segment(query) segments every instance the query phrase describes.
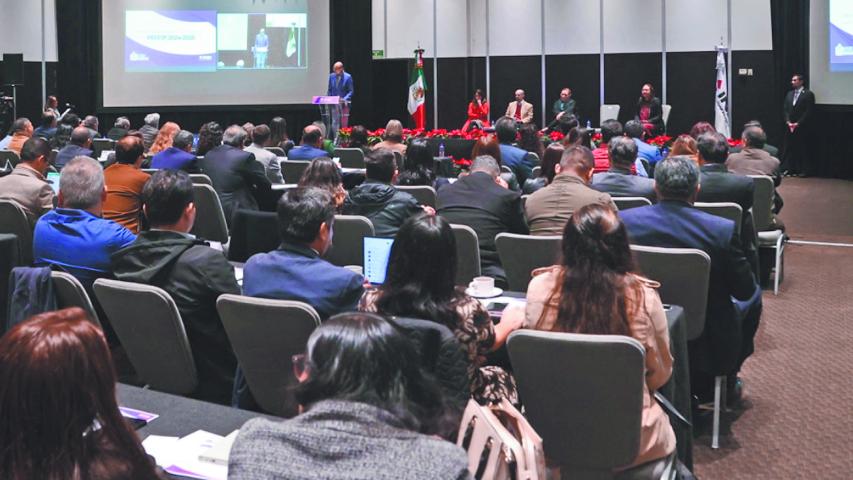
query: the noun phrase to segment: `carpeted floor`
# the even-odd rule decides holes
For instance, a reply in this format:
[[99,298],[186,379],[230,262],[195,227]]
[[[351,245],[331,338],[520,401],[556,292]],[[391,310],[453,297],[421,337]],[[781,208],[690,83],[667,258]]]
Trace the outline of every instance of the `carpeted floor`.
[[[697,429],[706,431],[694,443],[695,472],[700,479],[853,479],[853,322],[853,247],[834,247],[788,244],[785,254],[786,275],[778,298],[770,290],[764,293],[764,311],[756,343],[756,353],[746,362],[742,375],[746,385],[744,406],[724,416],[721,448],[715,451],[710,448],[709,419],[700,420]],[[819,179],[784,179],[782,191],[785,201],[782,217],[792,238],[800,240],[853,243],[853,182]]]

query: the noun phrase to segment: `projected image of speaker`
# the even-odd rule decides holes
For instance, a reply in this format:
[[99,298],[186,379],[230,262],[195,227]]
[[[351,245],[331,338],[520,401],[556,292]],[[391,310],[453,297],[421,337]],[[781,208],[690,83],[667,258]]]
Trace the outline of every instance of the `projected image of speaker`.
[[2,75],[0,75],[0,82],[4,85],[24,85],[23,54],[6,54],[3,54],[2,63]]

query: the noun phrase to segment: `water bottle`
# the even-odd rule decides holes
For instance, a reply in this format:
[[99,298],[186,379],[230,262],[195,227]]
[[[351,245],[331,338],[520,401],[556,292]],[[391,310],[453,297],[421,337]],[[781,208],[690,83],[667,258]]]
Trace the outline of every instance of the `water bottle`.
[[589,129],[591,129],[591,121],[589,120],[587,120],[586,124],[586,128]]
[[442,140],[442,142],[440,142],[438,150],[438,156],[443,158],[444,156],[445,158],[445,144]]

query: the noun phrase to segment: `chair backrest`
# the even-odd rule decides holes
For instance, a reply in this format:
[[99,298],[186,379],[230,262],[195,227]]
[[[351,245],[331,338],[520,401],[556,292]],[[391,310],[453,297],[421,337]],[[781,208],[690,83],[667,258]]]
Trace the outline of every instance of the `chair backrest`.
[[627,209],[639,207],[652,205],[652,202],[648,199],[644,197],[611,197],[618,210],[622,211]]
[[496,236],[495,241],[499,257],[506,274],[509,290],[515,291],[526,292],[531,278],[531,272],[537,268],[553,265],[558,262],[561,252],[562,236],[536,236],[507,233],[501,233]]
[[5,167],[8,162],[11,167],[15,167],[20,162],[20,158],[16,152],[8,150],[0,150],[0,167]]
[[198,173],[196,174],[189,174],[193,184],[203,184],[213,186],[212,181],[209,176],[205,174]]
[[96,159],[100,157],[101,153],[106,150],[115,150],[115,141],[111,139],[107,138],[97,138],[92,140],[92,144],[93,156]]
[[732,202],[695,202],[693,206],[701,211],[733,221],[735,224],[735,232],[741,232],[742,216],[743,212],[741,206]]
[[761,175],[750,175],[753,180],[754,185],[753,212],[756,232],[771,230],[772,220],[772,208],[775,191],[774,183],[772,177]]
[[341,168],[366,168],[364,153],[360,148],[336,148],[334,151],[334,157],[339,158]]
[[335,265],[341,266],[352,265],[363,266],[364,246],[363,237],[374,236],[375,232],[372,222],[366,217],[354,215],[336,215],[333,227],[334,233],[331,246],[324,256],[326,260]]
[[525,161],[532,165],[539,166],[541,163],[540,159],[537,153],[533,152],[527,152],[525,156]]
[[193,183],[194,202],[197,210],[196,219],[192,229],[190,233],[202,239],[224,243],[228,242],[228,228],[219,197],[211,185]]
[[285,183],[290,184],[294,184],[298,183],[303,173],[311,162],[306,160],[284,160],[280,162],[281,170]]
[[397,150],[391,150],[394,155],[398,168],[402,168],[404,160],[402,153]]
[[707,253],[697,249],[669,248],[631,245],[635,260],[643,275],[662,284],[657,291],[664,303],[680,306],[684,308],[687,321],[687,339],[691,340],[699,337],[704,329],[710,276],[711,261]]
[[473,278],[481,275],[481,270],[480,253],[477,233],[469,226],[458,224],[451,224],[455,239],[456,245],[457,262],[456,283],[467,287]]
[[[610,471],[614,468],[630,464],[638,454],[643,404],[643,384],[645,380],[645,352],[643,346],[633,338],[616,335],[591,335],[523,330],[518,330],[510,335],[507,346],[520,396],[524,401],[528,421],[542,438],[546,458],[562,467],[563,478],[575,478],[573,474]],[[579,474],[576,478],[588,478]]]
[[49,155],[49,162],[50,166],[55,164],[55,160],[60,150],[56,149],[52,149]]
[[537,178],[541,176],[541,166],[538,166],[538,165],[534,167],[533,166],[531,176],[532,174],[532,178]]
[[66,272],[52,271],[51,275],[58,308],[80,307],[86,312],[93,323],[103,330],[103,327],[92,302],[82,284],[72,275]]
[[265,150],[269,151],[276,154],[276,156],[280,157],[284,157],[286,154],[284,150],[282,148],[278,147],[265,147]]
[[672,106],[668,104],[663,104],[662,107],[662,119],[665,126],[668,125],[668,119],[669,117],[671,112]]
[[168,293],[161,289],[153,286],[107,279],[97,279],[94,284],[95,294],[107,317],[108,321],[115,331],[131,362],[141,379],[155,390],[182,395],[190,394],[197,388],[198,380],[196,368],[182,319],[175,303]]
[[604,121],[612,119],[617,121],[621,106],[617,104],[603,104],[600,108],[600,120],[599,125],[601,125]]
[[398,185],[394,187],[399,190],[410,194],[417,200],[420,205],[425,205],[435,207],[437,194],[433,187],[426,185],[416,185],[406,186]]
[[242,209],[238,209],[234,211],[232,220],[230,241],[228,251],[228,260],[236,262],[245,262],[253,255],[258,253],[269,252],[278,248],[281,243],[281,238],[279,230],[278,216],[276,213]]
[[512,169],[508,166],[504,165],[501,165],[501,172],[504,173],[511,174],[513,173]]
[[4,200],[0,200],[0,233],[5,233],[17,235],[18,254],[17,261],[19,265],[28,266],[33,263],[33,229],[25,212],[18,204],[12,201]]
[[293,371],[291,356],[304,353],[309,336],[320,323],[320,317],[310,305],[295,301],[264,299],[225,294],[217,299],[217,310],[237,359],[254,398],[266,412],[282,416],[291,417],[297,414],[297,404],[290,389],[298,383]]

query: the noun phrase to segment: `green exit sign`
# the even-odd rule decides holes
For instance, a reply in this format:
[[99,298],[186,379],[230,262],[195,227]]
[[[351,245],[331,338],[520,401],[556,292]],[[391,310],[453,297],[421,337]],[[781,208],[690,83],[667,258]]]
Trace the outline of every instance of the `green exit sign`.
[[372,58],[375,59],[381,59],[385,58],[384,50],[373,50],[372,53]]

